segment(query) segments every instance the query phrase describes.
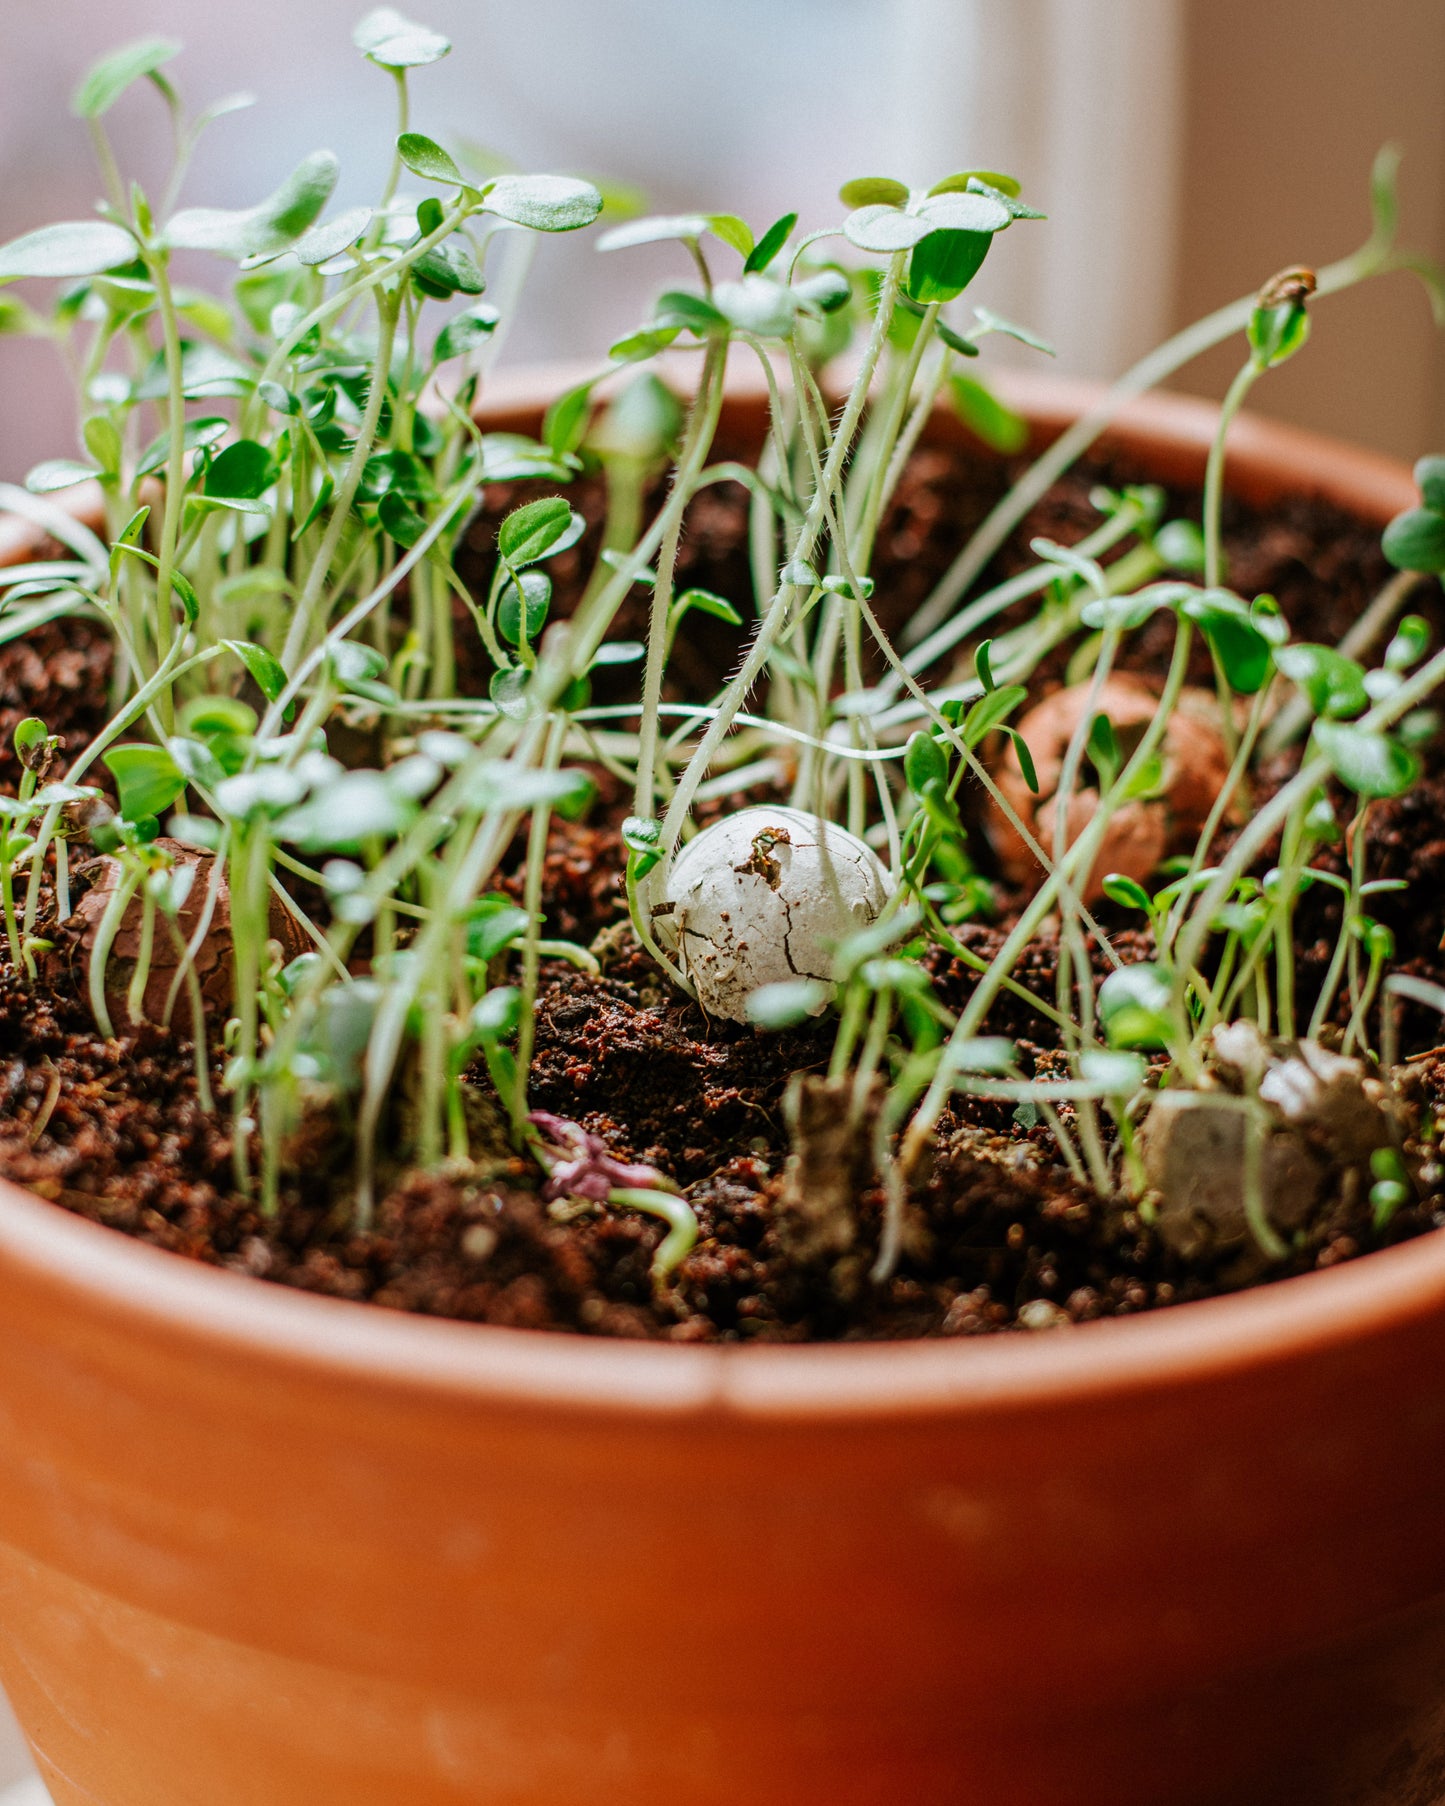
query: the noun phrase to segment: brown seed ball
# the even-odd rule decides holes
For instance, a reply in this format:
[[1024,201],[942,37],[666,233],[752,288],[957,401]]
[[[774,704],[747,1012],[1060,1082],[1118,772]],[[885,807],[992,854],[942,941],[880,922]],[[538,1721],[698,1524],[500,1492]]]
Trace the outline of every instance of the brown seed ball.
[[[180,933],[188,943],[206,914],[209,892],[214,882],[215,896],[208,927],[194,961],[208,1018],[219,1021],[231,1007],[233,973],[229,886],[223,869],[214,878],[215,858],[166,836],[151,844],[169,855],[177,866],[192,866],[196,874],[176,919]],[[120,860],[105,854],[76,871],[90,886],[78,900],[67,928],[76,951],[75,963],[84,979],[100,922],[123,873]],[[144,907],[139,895],[127,905],[106,966],[106,999],[118,1031],[128,1021],[126,995],[141,948]],[[180,950],[167,923],[157,910],[149,971],[143,997],[145,1019],[162,1023],[180,962]],[[273,892],[268,929],[288,960],[303,951],[308,943],[298,924]],[[182,979],[171,1020],[189,1029],[188,986]]]
[[[1145,882],[1165,856],[1192,848],[1226,780],[1230,759],[1218,723],[1218,700],[1207,691],[1186,689],[1175,707],[1162,743],[1164,770],[1159,796],[1127,803],[1115,811],[1081,893],[1087,902],[1101,896],[1103,878],[1114,871]],[[1126,754],[1137,743],[1153,718],[1158,704],[1158,692],[1138,676],[1117,673],[1105,682],[1091,702],[1092,685],[1086,682],[1053,692],[1017,723],[1034,761],[1040,793],[1029,790],[1011,738],[993,773],[998,789],[1048,854],[1052,852],[1058,805],[1055,796],[1069,742],[1087,711],[1107,715]],[[1039,873],[1037,860],[997,804],[990,804],[986,830],[1007,875],[1021,884]],[[1067,803],[1067,843],[1074,843],[1100,804],[1097,788],[1077,787]],[[1091,775],[1086,763],[1079,776]]]

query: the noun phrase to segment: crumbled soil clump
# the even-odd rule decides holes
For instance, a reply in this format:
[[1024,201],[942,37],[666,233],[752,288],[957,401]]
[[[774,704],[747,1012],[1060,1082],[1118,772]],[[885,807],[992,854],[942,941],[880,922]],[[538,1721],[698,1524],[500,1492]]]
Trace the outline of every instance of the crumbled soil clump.
[[[597,950],[600,978],[559,961],[543,966],[530,1101],[602,1138],[616,1158],[655,1166],[681,1185],[699,1223],[699,1241],[664,1288],[649,1273],[664,1225],[632,1210],[542,1199],[537,1167],[505,1146],[467,1169],[385,1173],[371,1229],[352,1228],[353,1175],[335,1127],[309,1123],[272,1218],[236,1189],[228,1114],[200,1110],[190,1045],[180,1034],[148,1027],[114,1041],[99,1037],[77,986],[61,973],[28,988],[0,972],[0,1173],[91,1219],[177,1253],[290,1286],[416,1312],[517,1327],[684,1340],[880,1339],[1042,1329],[1199,1298],[1241,1283],[1228,1268],[1180,1261],[1136,1209],[1074,1183],[1044,1126],[1001,1103],[958,1097],[943,1117],[932,1156],[910,1190],[899,1270],[880,1287],[865,1278],[880,1241],[884,1194],[866,1181],[856,1192],[847,1285],[836,1258],[810,1258],[788,1214],[788,1081],[821,1077],[834,1033],[828,1021],[777,1034],[709,1019],[667,985],[627,929],[619,827],[631,804],[622,784],[599,772],[597,801],[583,822],[553,821],[542,880],[547,932]],[[1268,589],[1309,637],[1335,642],[1386,577],[1376,533],[1307,498],[1260,520],[1232,503],[1226,521],[1232,583],[1246,595]],[[878,609],[895,630],[914,610],[1003,486],[1002,467],[924,452],[915,459],[881,536]],[[1398,933],[1401,970],[1445,978],[1445,776],[1435,770],[1412,795],[1370,809],[1371,875],[1405,878],[1410,891],[1378,895],[1372,909]],[[61,621],[0,650],[0,760],[20,714],[39,714],[74,752],[102,722],[111,651],[98,627]],[[1377,1232],[1359,1188],[1339,1188],[1272,1274],[1312,1271],[1445,1224],[1445,1182],[1429,1148],[1410,1148],[1422,1195]],[[691,511],[679,578],[747,600],[746,496],[725,484]],[[993,567],[999,578],[1024,565],[1035,534],[1070,542],[1098,523],[1087,497],[1096,482],[1130,474],[1098,466],[1069,478],[1035,510]],[[676,695],[708,695],[739,652],[744,634],[701,615],[690,619],[669,677]],[[1445,1030],[1423,1010],[1404,1019],[1416,1112],[1445,1103]],[[1042,1016],[1004,990],[985,1027],[1017,1041],[1025,1071],[1060,1071]],[[1300,900],[1301,995],[1322,972],[1338,922],[1338,893],[1318,884]],[[487,495],[462,562],[474,588],[486,584],[497,520],[533,490],[525,485]],[[590,536],[551,565],[560,612],[574,604],[601,530],[599,496],[581,494]],[[1027,949],[1013,976],[1024,989],[1053,1002],[1058,950],[1046,932]],[[1026,893],[1000,884],[998,919],[959,927],[958,944],[988,959]],[[978,980],[968,964],[939,946],[927,958],[942,1001],[958,1010]],[[1150,938],[1108,904],[1099,917],[1124,962],[1151,957]],[[1125,668],[1157,670],[1170,649],[1165,621],[1130,640]],[[617,638],[643,637],[647,596],[636,591],[615,628]],[[522,846],[517,843],[499,884],[520,897]],[[1290,757],[1258,775],[1260,795],[1288,778]],[[1063,661],[1040,672],[1039,693],[1062,681]],[[1440,625],[1438,591],[1416,604]]]

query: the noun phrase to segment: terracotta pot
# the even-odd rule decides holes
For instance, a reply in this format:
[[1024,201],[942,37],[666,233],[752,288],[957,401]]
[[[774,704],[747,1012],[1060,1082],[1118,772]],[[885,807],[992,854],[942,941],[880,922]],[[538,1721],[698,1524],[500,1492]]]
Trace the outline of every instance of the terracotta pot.
[[[59,1806],[752,1806],[1170,1806],[1433,1802],[1445,1762],[1445,1235],[1243,1295],[1031,1338],[876,1346],[711,1349],[599,1342],[430,1321],[286,1291],[147,1249],[15,1190],[0,1190],[0,1670]],[[1256,499],[1316,487],[1377,522],[1412,499],[1404,470],[1318,439],[1246,419],[1237,428],[1231,481]],[[1135,410],[1113,440],[1162,476],[1198,479],[1212,420],[1208,408],[1165,398]],[[1074,391],[1028,390],[1041,433],[1078,406]],[[757,424],[743,398],[728,430]]]

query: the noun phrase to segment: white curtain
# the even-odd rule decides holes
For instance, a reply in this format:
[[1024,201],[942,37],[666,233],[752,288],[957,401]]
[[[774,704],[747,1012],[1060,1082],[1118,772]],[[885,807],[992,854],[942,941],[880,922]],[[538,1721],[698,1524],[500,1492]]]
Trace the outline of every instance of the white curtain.
[[1182,0],[893,0],[899,30],[894,108],[900,160],[923,176],[976,165],[1002,168],[1024,180],[1026,197],[1049,213],[1048,223],[1014,228],[998,246],[980,279],[990,304],[1042,332],[1058,349],[1060,366],[1074,374],[1109,378],[1168,333],[1178,237],[1178,199],[1184,113]]

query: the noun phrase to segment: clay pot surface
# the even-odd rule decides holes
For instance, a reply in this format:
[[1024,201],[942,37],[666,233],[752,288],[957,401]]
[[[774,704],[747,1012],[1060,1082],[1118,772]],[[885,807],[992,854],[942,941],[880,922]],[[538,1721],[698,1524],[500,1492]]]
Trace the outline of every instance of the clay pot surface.
[[[441,1322],[284,1290],[157,1252],[0,1185],[0,1670],[58,1806],[753,1806],[1373,1806],[1434,1799],[1445,1746],[1445,1242],[1437,1234],[1320,1274],[1131,1320],[965,1343],[709,1348],[595,1341]],[[1245,418],[1231,442],[1230,480],[1254,500],[1311,485],[1378,521],[1412,501],[1408,473],[1385,462]],[[1164,398],[1132,412],[1112,439],[1167,481],[1199,480],[1214,416],[1205,406]],[[1080,399],[1030,388],[1038,433],[1056,432]],[[757,432],[760,405],[745,393],[731,402],[724,432]]]

